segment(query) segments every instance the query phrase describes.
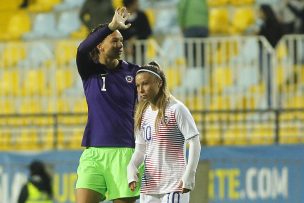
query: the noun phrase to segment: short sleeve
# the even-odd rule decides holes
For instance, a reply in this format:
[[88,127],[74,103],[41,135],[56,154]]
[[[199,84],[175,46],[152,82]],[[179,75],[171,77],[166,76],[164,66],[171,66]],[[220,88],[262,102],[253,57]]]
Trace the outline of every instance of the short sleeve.
[[194,120],[190,112],[187,107],[183,104],[182,103],[178,103],[176,104],[175,115],[176,121],[179,129],[184,136],[185,139],[187,140],[199,134],[199,132],[196,125]]

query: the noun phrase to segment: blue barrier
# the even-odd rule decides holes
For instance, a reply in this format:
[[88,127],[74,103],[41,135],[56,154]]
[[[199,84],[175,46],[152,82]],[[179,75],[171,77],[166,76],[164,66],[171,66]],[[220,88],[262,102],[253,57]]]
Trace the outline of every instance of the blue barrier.
[[[292,145],[288,146],[232,147],[217,147],[203,148],[201,154],[201,161],[205,161],[209,163],[210,169],[209,173],[208,194],[210,203],[254,203],[299,203],[304,202],[304,189],[303,185],[304,179],[304,146],[300,145]],[[20,153],[0,152],[0,203],[16,203],[20,189],[27,179],[28,174],[27,165],[34,159],[43,160],[47,165],[50,171],[53,175],[53,180],[55,199],[55,203],[70,203],[75,202],[74,191],[74,186],[77,178],[76,171],[81,151],[46,151],[48,152],[30,153]]]
[[209,148],[202,150],[201,159],[208,161],[210,165],[209,176],[208,198],[210,203],[244,203],[248,203],[252,202],[259,203],[300,203],[304,202],[304,189],[303,185],[304,171],[304,145],[295,146],[292,145],[288,146],[230,147],[219,147]]

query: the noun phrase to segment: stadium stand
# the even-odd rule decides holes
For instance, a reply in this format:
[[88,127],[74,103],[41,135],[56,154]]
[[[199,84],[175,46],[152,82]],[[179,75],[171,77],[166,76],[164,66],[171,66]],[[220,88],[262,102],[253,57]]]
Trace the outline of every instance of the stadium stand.
[[[304,80],[304,59],[303,55],[304,39],[303,35],[292,35],[284,36],[276,48],[271,48],[265,38],[257,36],[240,36],[255,20],[255,2],[251,0],[208,0],[211,37],[204,39],[182,39],[176,32],[172,8],[167,12],[170,2],[164,2],[158,7],[154,5],[144,8],[157,36],[145,41],[136,41],[137,53],[141,55],[141,47],[145,47],[146,52],[143,61],[138,56],[136,61],[130,56],[126,56],[126,60],[142,64],[155,59],[162,65],[167,76],[170,91],[190,108],[200,130],[202,143],[209,146],[226,145],[267,145],[277,143],[284,144],[303,143],[304,98],[303,94]],[[32,1],[27,9],[19,10],[20,0],[5,0],[0,2],[0,137],[0,150],[11,150],[8,145],[18,150],[79,149],[86,118],[87,106],[82,90],[81,81],[75,66],[75,55],[79,41],[87,35],[87,30],[80,23],[77,12],[84,0],[62,0]],[[187,63],[183,54],[185,46],[190,49],[204,45],[204,57],[199,51],[191,54],[196,54],[196,67],[192,61]],[[113,0],[113,6],[117,7],[123,4],[121,0]],[[173,27],[165,36],[164,29],[169,25]],[[161,23],[159,19],[167,16],[172,16]],[[204,67],[200,60],[202,56],[205,60]]]

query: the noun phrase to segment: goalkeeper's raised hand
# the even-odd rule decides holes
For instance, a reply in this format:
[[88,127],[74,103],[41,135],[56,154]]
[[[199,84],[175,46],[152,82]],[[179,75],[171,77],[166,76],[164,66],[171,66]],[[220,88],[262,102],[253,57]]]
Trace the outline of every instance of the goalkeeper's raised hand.
[[121,7],[116,9],[113,17],[111,22],[110,22],[108,26],[110,30],[114,31],[117,30],[121,29],[121,30],[129,28],[131,25],[130,23],[126,24],[125,23],[128,18],[130,15],[127,10],[126,7]]

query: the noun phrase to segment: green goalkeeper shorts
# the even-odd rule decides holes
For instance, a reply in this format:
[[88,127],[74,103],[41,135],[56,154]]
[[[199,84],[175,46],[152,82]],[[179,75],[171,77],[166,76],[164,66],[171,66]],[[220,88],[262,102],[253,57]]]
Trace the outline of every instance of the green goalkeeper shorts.
[[[127,174],[127,167],[134,151],[134,149],[130,148],[99,147],[89,147],[82,153],[77,171],[78,178],[76,184],[76,189],[80,188],[84,188],[93,190],[101,194],[101,200],[106,200],[104,199],[111,200],[120,198],[135,197],[139,197],[140,183],[138,183],[137,189],[133,192],[129,189],[128,185]],[[141,180],[141,176],[143,171],[143,167],[141,167],[139,180]]]

